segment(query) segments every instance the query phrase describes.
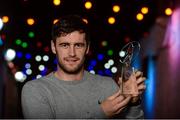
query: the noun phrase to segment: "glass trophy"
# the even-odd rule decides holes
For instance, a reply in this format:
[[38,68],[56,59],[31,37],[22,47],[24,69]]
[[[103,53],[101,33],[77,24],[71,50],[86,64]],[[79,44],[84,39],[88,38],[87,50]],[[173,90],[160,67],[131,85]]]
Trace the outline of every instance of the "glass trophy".
[[134,67],[131,66],[132,62],[137,56],[138,55],[140,50],[140,46],[139,42],[135,41],[131,41],[133,42],[130,42],[123,47],[119,53],[120,59],[121,64],[122,62],[121,77],[120,79],[119,77],[119,81],[121,94],[128,95],[137,96],[139,92],[138,91],[137,83],[136,82],[135,71]]

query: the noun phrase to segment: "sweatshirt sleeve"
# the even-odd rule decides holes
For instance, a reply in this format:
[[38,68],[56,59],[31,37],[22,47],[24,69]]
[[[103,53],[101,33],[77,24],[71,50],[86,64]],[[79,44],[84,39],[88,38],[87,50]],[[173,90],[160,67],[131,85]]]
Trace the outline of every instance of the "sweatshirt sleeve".
[[29,82],[27,82],[23,87],[21,97],[22,110],[23,112],[24,118],[53,118],[53,114],[49,104],[48,104],[47,100],[44,95],[46,94],[42,87],[37,82],[31,81]]
[[126,116],[123,116],[127,119],[144,119],[144,113],[142,109],[141,105],[136,105],[138,106],[132,106],[126,107],[128,108],[124,111],[124,115]]

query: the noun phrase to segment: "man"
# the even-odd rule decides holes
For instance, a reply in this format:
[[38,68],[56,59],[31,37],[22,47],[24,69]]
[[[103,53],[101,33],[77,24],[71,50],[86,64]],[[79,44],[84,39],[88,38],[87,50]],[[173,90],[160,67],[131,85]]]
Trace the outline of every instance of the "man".
[[[131,103],[133,99],[131,95],[126,96],[126,97],[122,95],[117,84],[110,78],[91,74],[84,70],[84,65],[85,57],[89,50],[89,45],[90,45],[88,29],[86,24],[81,17],[74,15],[68,15],[60,18],[58,22],[54,24],[52,31],[52,39],[51,44],[52,52],[56,55],[58,62],[57,67],[57,71],[53,72],[48,75],[37,80],[30,81],[25,84],[22,91],[22,105],[23,113],[25,118],[90,118],[113,118],[119,116],[127,118],[143,118],[143,112],[141,109],[140,104],[137,104],[138,100],[137,99],[132,107],[129,103]],[[145,88],[144,82],[145,78],[141,76],[142,72],[136,72],[135,76],[137,79],[138,88],[141,93]]]

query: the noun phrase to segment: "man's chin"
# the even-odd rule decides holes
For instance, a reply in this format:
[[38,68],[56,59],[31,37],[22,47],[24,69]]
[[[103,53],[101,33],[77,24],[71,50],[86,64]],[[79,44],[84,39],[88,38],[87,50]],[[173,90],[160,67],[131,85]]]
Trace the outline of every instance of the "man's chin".
[[66,65],[68,64],[65,65],[59,64],[59,68],[65,72],[65,73],[70,74],[76,74],[80,73],[83,69],[84,68],[82,64],[74,65],[68,65],[70,64]]

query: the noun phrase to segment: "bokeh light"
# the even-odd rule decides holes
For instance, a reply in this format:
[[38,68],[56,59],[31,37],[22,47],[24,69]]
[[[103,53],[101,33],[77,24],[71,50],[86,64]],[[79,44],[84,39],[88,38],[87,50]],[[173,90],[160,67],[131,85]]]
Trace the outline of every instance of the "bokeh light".
[[16,72],[14,76],[15,76],[16,81],[20,82],[24,82],[25,81],[27,77],[23,72],[19,71],[17,72]]
[[102,61],[104,59],[104,55],[102,54],[98,54],[97,56],[98,60]]
[[107,51],[107,54],[110,56],[112,56],[114,52],[113,53],[113,49],[112,51],[111,49]]
[[44,55],[43,57],[43,61],[48,61],[49,60],[49,56],[48,55]]
[[110,64],[109,63],[105,63],[104,67],[107,69],[111,68],[110,67]]
[[3,23],[8,23],[9,21],[9,17],[7,16],[3,16],[2,19]]
[[166,8],[165,10],[165,14],[169,16],[172,15],[172,9],[170,8]]
[[31,75],[32,74],[32,70],[31,69],[27,69],[26,72],[27,75]]
[[58,19],[54,19],[53,22],[53,24],[57,23],[59,20]]
[[34,32],[30,31],[28,34],[28,37],[33,38],[34,38],[35,35]]
[[110,24],[114,24],[116,20],[115,19],[114,17],[109,17],[108,20],[109,25]]
[[39,65],[38,69],[41,71],[43,71],[45,68],[45,66],[43,65]]
[[120,51],[119,54],[120,57],[124,57],[125,55],[125,51]]
[[108,42],[106,41],[102,41],[101,44],[104,48],[105,47],[108,45]]
[[28,43],[26,42],[24,42],[20,45],[24,48],[27,48],[28,47]]
[[149,10],[148,7],[143,7],[142,6],[141,11],[143,14],[147,14]]
[[35,58],[36,61],[39,62],[42,60],[42,57],[39,55],[38,54]]
[[14,49],[7,49],[6,53],[5,54],[5,58],[7,61],[11,61],[14,60],[15,56],[16,58],[16,53]]
[[88,20],[84,18],[83,17],[83,21],[87,24],[88,24]]
[[4,43],[2,39],[1,38],[0,36],[0,45],[1,47]]
[[26,70],[27,69],[31,68],[31,64],[30,63],[26,63],[25,66]]
[[114,61],[115,60],[111,59],[109,60],[108,61],[109,66],[110,65],[114,65]]
[[34,25],[35,21],[33,18],[28,18],[27,20],[27,24],[31,26],[32,25]]
[[85,4],[85,8],[87,9],[91,9],[92,7],[92,3],[90,1],[86,1]]
[[15,41],[16,45],[21,45],[22,42],[21,39],[16,39]]
[[3,27],[3,22],[1,18],[0,19],[0,31]]
[[116,13],[120,11],[120,6],[118,5],[114,5],[113,7],[113,11]]
[[117,67],[112,67],[111,70],[112,73],[116,73],[117,71]]
[[61,4],[61,0],[53,0],[53,4],[56,6],[59,6]]
[[144,17],[143,14],[139,13],[136,15],[136,19],[139,21],[143,20]]

